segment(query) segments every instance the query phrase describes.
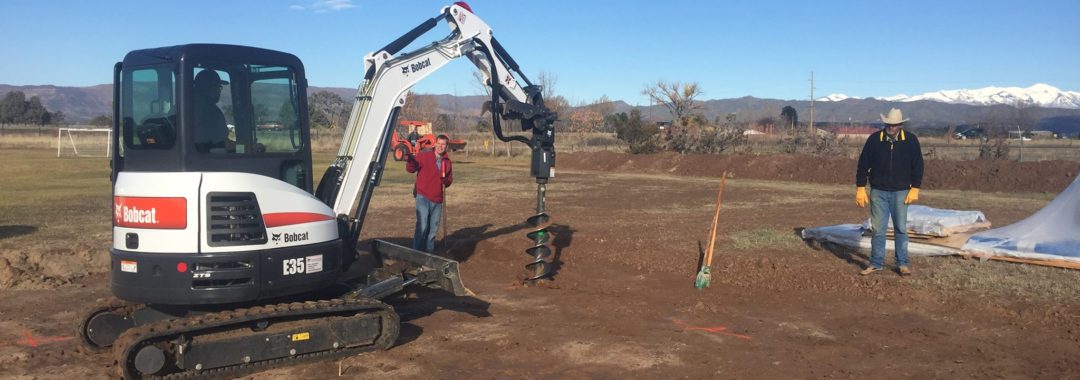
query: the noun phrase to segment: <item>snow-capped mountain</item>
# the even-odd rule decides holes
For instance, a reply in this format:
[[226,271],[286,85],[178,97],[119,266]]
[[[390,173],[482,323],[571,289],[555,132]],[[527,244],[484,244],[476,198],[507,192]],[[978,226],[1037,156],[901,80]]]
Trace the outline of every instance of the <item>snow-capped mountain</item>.
[[819,101],[839,101],[847,99],[861,99],[858,97],[851,97],[844,94],[838,93],[836,94],[831,94],[825,97],[817,99]]
[[[905,102],[926,100],[958,104],[981,105],[1004,104],[1010,105],[1025,104],[1037,105],[1042,107],[1080,109],[1080,92],[1064,91],[1049,85],[1040,83],[1026,88],[1016,87],[988,87],[970,90],[966,89],[937,91],[914,96],[900,95],[878,98],[883,100]],[[854,97],[848,97],[842,94],[834,94],[816,100],[823,101],[838,101],[846,99],[859,99]]]

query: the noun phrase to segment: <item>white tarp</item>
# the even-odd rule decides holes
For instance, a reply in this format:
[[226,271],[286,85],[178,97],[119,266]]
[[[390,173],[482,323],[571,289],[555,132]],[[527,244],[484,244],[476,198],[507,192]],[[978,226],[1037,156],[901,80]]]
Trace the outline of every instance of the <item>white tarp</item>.
[[[863,226],[856,224],[840,224],[840,225],[806,228],[801,233],[803,239],[811,239],[823,242],[827,242],[858,249],[863,252],[869,252],[871,248],[871,238],[863,235],[866,230]],[[925,244],[909,240],[908,250],[910,256],[936,256],[961,254],[960,250],[939,245]],[[890,238],[886,243],[886,251],[894,251],[894,242]]]
[[1080,261],[1080,179],[1077,179],[1044,208],[1022,221],[1006,226],[974,234],[963,246],[963,250],[978,254],[1000,255],[1023,258]]
[[[988,228],[990,223],[981,211],[973,211],[942,209],[919,205],[910,205],[907,212],[907,229],[908,233],[942,237],[950,236],[955,233],[969,231],[980,228]],[[866,229],[870,229],[870,219],[869,218],[861,225]],[[888,223],[888,229],[893,230],[891,218]]]

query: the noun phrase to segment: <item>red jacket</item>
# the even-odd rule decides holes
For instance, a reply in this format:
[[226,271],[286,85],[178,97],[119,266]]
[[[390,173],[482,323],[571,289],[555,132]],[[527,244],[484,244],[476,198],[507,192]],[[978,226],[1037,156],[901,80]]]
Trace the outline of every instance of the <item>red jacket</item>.
[[435,203],[443,203],[443,188],[451,185],[453,181],[452,172],[452,166],[448,155],[444,153],[441,158],[442,174],[440,174],[439,168],[436,163],[436,156],[433,150],[424,150],[414,156],[408,156],[406,163],[406,170],[410,173],[418,173],[414,187],[414,193],[418,194]]

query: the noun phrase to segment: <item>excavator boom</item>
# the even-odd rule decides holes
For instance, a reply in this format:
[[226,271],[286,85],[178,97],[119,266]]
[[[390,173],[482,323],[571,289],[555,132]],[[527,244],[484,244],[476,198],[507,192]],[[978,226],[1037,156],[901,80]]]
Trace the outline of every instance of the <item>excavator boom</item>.
[[[526,268],[531,272],[526,278],[532,282],[550,274],[551,249],[545,245],[551,240],[546,228],[552,224],[544,208],[544,186],[553,173],[555,158],[553,124],[558,116],[543,105],[540,87],[531,84],[510,55],[494,37],[493,30],[462,1],[442,9],[439,15],[426,21],[385,47],[365,56],[365,77],[358,90],[338,154],[324,175],[316,196],[332,207],[337,215],[348,222],[348,233],[342,238],[347,242],[357,242],[373,191],[379,184],[389,151],[395,123],[410,88],[456,58],[467,57],[485,77],[491,88],[492,100],[485,106],[490,108],[495,135],[503,141],[518,141],[529,145],[533,151],[531,172],[538,184],[537,212],[529,221],[542,220],[528,235],[535,245],[526,252],[534,259]],[[451,33],[441,40],[407,53],[397,54],[417,38],[437,25],[441,21],[446,21]],[[504,137],[499,119],[521,120],[522,129],[532,133],[532,139],[521,136]],[[526,84],[519,85],[517,77]]]

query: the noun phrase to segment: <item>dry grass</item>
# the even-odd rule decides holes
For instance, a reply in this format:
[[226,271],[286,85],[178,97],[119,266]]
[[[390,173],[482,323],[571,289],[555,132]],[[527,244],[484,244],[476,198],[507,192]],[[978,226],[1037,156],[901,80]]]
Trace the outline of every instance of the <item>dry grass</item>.
[[735,249],[740,251],[761,252],[789,251],[803,248],[806,245],[788,229],[760,228],[756,229],[737,231],[730,234],[730,238]]
[[996,261],[980,261],[976,259],[963,259],[958,257],[921,258],[913,263],[920,273],[912,278],[912,284],[924,288],[935,289],[944,294],[956,297],[988,297],[1021,300],[1038,300],[1055,301],[1067,304],[1080,304],[1080,282],[1076,281],[1080,271],[1075,270]]
[[77,241],[108,232],[111,225],[109,217],[112,203],[109,176],[109,160],[102,158],[57,158],[54,151],[47,149],[2,149],[0,153],[0,161],[5,163],[0,169],[0,178],[4,179],[0,188],[0,226],[31,226],[37,229],[34,234],[8,237],[0,241],[0,249],[45,244]]
[[57,142],[57,138],[54,131],[52,135],[22,134],[6,134],[0,135],[0,149],[52,149],[54,157]]

